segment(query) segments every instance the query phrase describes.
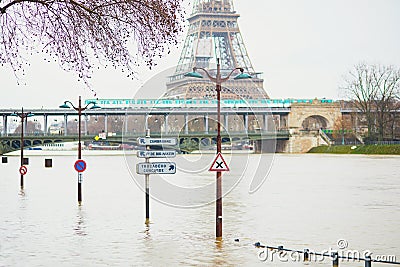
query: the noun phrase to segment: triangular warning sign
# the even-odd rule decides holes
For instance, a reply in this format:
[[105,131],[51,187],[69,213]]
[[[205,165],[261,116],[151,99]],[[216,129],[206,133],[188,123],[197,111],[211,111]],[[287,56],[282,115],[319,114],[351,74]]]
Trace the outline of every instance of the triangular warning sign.
[[224,159],[221,153],[218,153],[209,170],[210,171],[229,171],[229,168]]

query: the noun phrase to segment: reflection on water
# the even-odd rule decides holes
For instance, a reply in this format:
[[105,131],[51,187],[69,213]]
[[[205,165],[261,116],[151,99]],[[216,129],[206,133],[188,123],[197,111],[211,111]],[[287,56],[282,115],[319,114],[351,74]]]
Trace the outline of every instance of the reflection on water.
[[19,194],[20,196],[25,197],[25,193],[24,189],[20,189]]
[[[25,191],[19,191],[18,158],[9,157],[9,164],[0,165],[0,266],[214,266],[331,266],[331,261],[306,263],[259,262],[258,255],[259,250],[252,245],[257,242],[273,246],[283,245],[288,248],[303,250],[307,248],[317,251],[334,248],[338,239],[345,238],[351,249],[370,250],[377,254],[399,255],[400,237],[397,224],[400,219],[400,183],[398,177],[400,170],[400,157],[337,156],[317,155],[277,155],[269,177],[260,190],[253,194],[248,193],[251,177],[246,177],[223,199],[223,241],[215,242],[215,203],[194,209],[181,209],[162,204],[151,198],[150,204],[151,224],[145,224],[144,194],[133,181],[126,167],[124,158],[117,156],[107,157],[99,156],[85,157],[88,166],[83,183],[83,206],[78,206],[76,202],[76,173],[73,168],[76,156],[54,156],[52,169],[45,169],[43,165],[44,157],[32,157],[30,161],[30,171],[25,180]],[[179,173],[169,179],[188,184],[198,184],[214,178],[214,174],[187,175]],[[225,182],[237,173],[232,165],[232,171],[223,176]],[[253,162],[250,157],[248,169],[252,169]],[[341,266],[355,266],[354,264],[342,263]],[[189,204],[193,199],[188,195],[186,200]]]
[[145,229],[144,232],[145,234],[144,239],[149,240],[151,236],[150,235],[150,223],[146,223]]
[[74,229],[76,235],[81,236],[86,236],[87,234],[85,230],[86,227],[84,219],[84,213],[81,206],[78,207],[78,212],[76,216],[76,223]]

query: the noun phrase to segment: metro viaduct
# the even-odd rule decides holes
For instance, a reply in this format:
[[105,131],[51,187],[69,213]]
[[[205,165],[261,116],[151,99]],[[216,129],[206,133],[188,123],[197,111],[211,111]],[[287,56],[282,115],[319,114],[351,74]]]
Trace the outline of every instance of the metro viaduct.
[[[86,110],[82,113],[84,126],[82,128],[87,129],[88,116],[104,116],[104,129],[107,133],[107,124],[109,116],[142,116],[145,123],[143,129],[139,129],[140,133],[149,127],[149,122],[148,118],[154,116],[162,116],[164,124],[162,128],[164,133],[167,134],[170,132],[169,127],[171,125],[168,119],[171,115],[180,116],[184,119],[183,124],[185,135],[190,133],[189,127],[190,117],[202,118],[204,121],[205,134],[208,134],[208,126],[210,119],[218,113],[213,109],[201,109],[191,108],[169,109],[165,108],[161,109],[147,108],[139,109],[108,109]],[[268,132],[268,126],[275,126],[270,124],[269,119],[273,114],[280,120],[275,122],[277,128],[286,128],[281,126],[284,122],[284,118],[290,113],[290,108],[285,108],[221,108],[221,115],[224,119],[223,123],[225,128],[228,129],[231,116],[239,117],[243,124],[244,131],[249,130],[249,116],[256,116],[260,128]],[[44,129],[48,129],[48,119],[52,116],[64,116],[64,125],[68,125],[68,116],[77,116],[77,112],[73,110],[49,109],[30,109],[23,112],[30,112],[36,116],[42,116],[44,119]],[[15,109],[0,109],[0,115],[3,119],[3,127],[2,136],[7,136],[10,134],[7,132],[9,117],[13,114],[20,111]],[[68,136],[67,126],[62,134]],[[128,125],[125,123],[125,132],[128,132]]]

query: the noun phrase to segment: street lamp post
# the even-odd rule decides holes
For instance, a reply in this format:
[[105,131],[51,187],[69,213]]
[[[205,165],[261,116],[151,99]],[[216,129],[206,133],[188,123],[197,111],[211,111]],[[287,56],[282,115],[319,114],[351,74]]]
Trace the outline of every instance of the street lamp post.
[[[227,81],[236,70],[240,70],[241,73],[234,78],[236,80],[253,78],[249,75],[244,73],[244,68],[236,68],[231,71],[226,77],[221,77],[220,61],[221,60],[217,59],[217,70],[216,77],[211,76],[207,70],[203,68],[194,67],[192,72],[187,73],[183,76],[195,78],[203,78],[203,76],[195,70],[201,70],[205,72],[210,81],[214,82],[216,84],[217,100],[217,154],[221,153],[221,148],[222,144],[221,137],[221,125],[220,121],[221,109],[221,84]],[[221,240],[222,238],[222,178],[222,172],[217,170],[216,175],[216,239]]]
[[23,108],[21,108],[21,112],[16,112],[10,115],[13,116],[19,116],[17,117],[21,118],[21,129],[20,148],[20,187],[22,191],[24,187],[24,174],[22,174],[21,169],[24,164],[24,155],[23,151],[24,147],[24,126],[25,120],[26,118],[34,116],[35,115],[30,112],[24,112]]
[[[91,105],[90,109],[94,109],[99,108],[101,107],[97,106],[95,102],[89,102],[86,106],[82,107],[81,98],[81,96],[79,96],[78,107],[74,106],[71,101],[64,101],[64,104],[59,106],[59,108],[71,108],[75,109],[78,113],[78,160],[82,159],[81,152],[81,123],[81,119],[82,111],[85,111]],[[81,205],[82,201],[82,180],[80,174],[82,173],[78,173],[78,204]]]

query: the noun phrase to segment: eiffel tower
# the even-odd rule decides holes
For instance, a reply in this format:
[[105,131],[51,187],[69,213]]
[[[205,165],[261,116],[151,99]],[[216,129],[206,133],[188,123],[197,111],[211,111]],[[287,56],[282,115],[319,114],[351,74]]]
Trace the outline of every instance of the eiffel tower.
[[240,16],[234,9],[233,0],[195,0],[192,14],[188,20],[190,24],[179,62],[174,74],[169,77],[169,82],[167,82],[167,91],[163,98],[178,98],[182,99],[203,98],[215,98],[215,85],[207,79],[201,80],[193,78],[184,77],[184,74],[191,71],[194,66],[207,69],[215,78],[217,58],[220,60],[222,77],[227,76],[234,68],[243,68],[246,73],[250,74],[253,78],[239,81],[233,79],[238,72],[231,76],[232,78],[222,84],[221,99],[256,99],[269,98],[263,87],[263,79],[259,78],[261,73],[255,72],[249,57],[242,38],[237,21]]

